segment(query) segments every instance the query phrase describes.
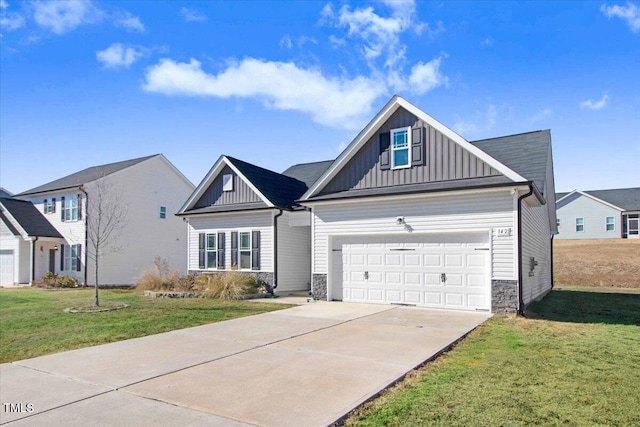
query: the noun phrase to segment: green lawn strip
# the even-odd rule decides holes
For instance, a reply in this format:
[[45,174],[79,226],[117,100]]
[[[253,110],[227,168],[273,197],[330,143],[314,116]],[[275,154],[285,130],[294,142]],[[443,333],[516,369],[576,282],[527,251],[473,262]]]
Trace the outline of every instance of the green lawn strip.
[[119,310],[95,313],[63,313],[64,308],[91,305],[93,293],[91,289],[57,291],[33,289],[2,289],[0,293],[0,362],[2,363],[74,349],[148,335],[287,308],[287,305],[258,303],[245,301],[224,301],[209,299],[153,299],[128,290],[100,290],[101,301],[105,303],[126,303],[130,307]]
[[421,369],[409,379],[385,394],[347,421],[347,425],[378,426],[433,425],[452,426],[526,426],[530,425],[597,426],[621,426],[640,425],[640,395],[637,390],[640,379],[640,304],[635,295],[619,295],[614,300],[618,305],[612,307],[596,303],[591,297],[599,297],[596,293],[556,291],[532,308],[538,319],[491,319],[471,334],[450,352]]

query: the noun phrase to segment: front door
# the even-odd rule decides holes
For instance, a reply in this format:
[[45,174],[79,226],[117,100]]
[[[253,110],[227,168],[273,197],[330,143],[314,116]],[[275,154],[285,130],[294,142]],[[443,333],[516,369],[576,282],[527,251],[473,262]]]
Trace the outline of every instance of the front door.
[[630,238],[639,238],[639,216],[637,215],[628,215],[627,218],[627,237]]
[[55,274],[55,256],[56,250],[54,249],[50,249],[49,252],[49,269],[48,271]]

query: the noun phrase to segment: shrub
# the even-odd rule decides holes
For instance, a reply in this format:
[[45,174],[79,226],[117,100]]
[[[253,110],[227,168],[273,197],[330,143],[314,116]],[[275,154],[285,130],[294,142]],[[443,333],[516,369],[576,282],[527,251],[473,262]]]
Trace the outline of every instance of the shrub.
[[247,296],[257,293],[259,286],[257,278],[254,274],[246,274],[235,271],[230,271],[226,272],[222,272],[210,275],[205,274],[198,276],[195,280],[195,288],[206,296],[228,300],[236,300],[243,299]]
[[168,261],[159,257],[156,257],[152,268],[145,270],[138,278],[136,288],[140,290],[165,291],[190,291],[193,287],[192,281],[186,275],[185,279],[181,277],[178,271],[170,269]]
[[73,288],[78,286],[78,282],[75,277],[62,275],[57,275],[51,272],[47,272],[42,278],[42,279],[34,284],[36,287],[53,288]]

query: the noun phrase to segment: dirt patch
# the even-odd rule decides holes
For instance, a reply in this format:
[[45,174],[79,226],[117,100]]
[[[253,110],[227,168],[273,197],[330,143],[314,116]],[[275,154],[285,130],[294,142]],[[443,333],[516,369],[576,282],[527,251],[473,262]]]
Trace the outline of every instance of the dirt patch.
[[640,240],[625,239],[617,240],[554,240],[554,283],[559,286],[584,286],[630,288],[640,288]]

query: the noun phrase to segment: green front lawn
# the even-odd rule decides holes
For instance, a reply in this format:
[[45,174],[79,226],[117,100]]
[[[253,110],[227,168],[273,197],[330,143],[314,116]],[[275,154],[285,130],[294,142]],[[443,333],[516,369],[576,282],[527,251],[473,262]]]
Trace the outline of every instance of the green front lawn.
[[472,333],[451,351],[418,371],[349,418],[345,424],[363,426],[524,426],[534,425],[593,426],[640,426],[640,294],[601,293],[583,290],[556,290],[530,309],[529,318],[509,319],[495,317]]
[[289,307],[281,304],[268,304],[243,301],[224,301],[209,299],[153,299],[128,290],[100,290],[101,303],[127,303],[129,308],[109,312],[68,314],[63,312],[64,308],[90,305],[93,301],[93,289],[67,290],[47,290],[24,288],[20,289],[0,289],[0,359],[1,363],[53,353],[153,334],[277,310]]

